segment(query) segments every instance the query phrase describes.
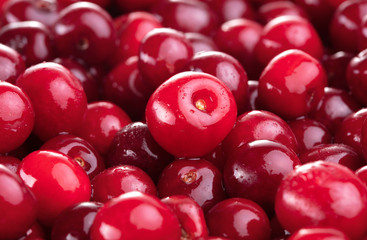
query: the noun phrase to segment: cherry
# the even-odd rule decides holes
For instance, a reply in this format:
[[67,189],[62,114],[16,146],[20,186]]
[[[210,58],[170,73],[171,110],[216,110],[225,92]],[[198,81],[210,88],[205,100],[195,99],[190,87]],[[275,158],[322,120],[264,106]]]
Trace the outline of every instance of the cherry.
[[227,155],[239,147],[255,140],[271,140],[282,144],[291,149],[295,152],[298,152],[298,145],[297,140],[294,134],[288,124],[282,119],[276,115],[270,112],[257,110],[253,110],[245,113],[239,116],[235,125],[231,131],[227,136],[223,142],[223,149],[226,154]]
[[286,176],[282,181],[277,192],[275,204],[275,210],[280,223],[288,230],[293,233],[298,230],[304,227],[320,226],[327,227],[333,227],[345,233],[352,239],[360,239],[365,235],[367,230],[363,224],[366,220],[367,216],[367,189],[363,182],[349,169],[339,164],[322,161],[311,162],[298,167],[291,173]]
[[193,57],[193,49],[183,33],[169,28],[158,28],[152,30],[144,36],[141,42],[139,54],[139,69],[143,77],[154,86],[157,87],[173,75],[181,71],[189,60]]
[[127,125],[117,132],[110,146],[108,155],[105,160],[106,164],[110,167],[125,164],[137,166],[143,170],[155,181],[157,181],[160,174],[165,166],[172,162],[173,157],[160,147],[156,141],[153,138],[146,124],[141,122],[135,122]]
[[45,228],[42,226],[37,222],[35,222],[26,232],[23,236],[17,239],[18,240],[42,240],[47,239],[47,234]]
[[123,238],[128,240],[139,239],[164,240],[179,240],[181,236],[181,232],[179,222],[177,218],[169,208],[156,197],[145,193],[137,192],[129,192],[112,199],[104,204],[104,206],[98,211],[92,226],[90,235],[92,240],[107,239],[119,239]]
[[310,55],[300,50],[292,49],[281,53],[272,59],[268,64],[262,73],[259,79],[258,96],[262,106],[280,116],[289,119],[296,118],[307,114],[311,111],[316,108],[324,93],[324,88],[327,82],[326,74],[320,63]]
[[208,232],[203,211],[197,203],[191,198],[187,196],[183,195],[175,195],[161,199],[161,201],[168,206],[177,217],[180,223],[182,234],[182,239],[200,239],[204,238],[208,236]]
[[157,195],[156,186],[152,180],[144,171],[137,167],[130,165],[120,165],[118,166],[109,168],[104,171],[100,173],[92,179],[91,183],[92,187],[92,200],[104,203],[111,199],[120,195],[127,192],[136,191],[142,192],[153,195]]
[[248,86],[247,82],[248,80],[246,72],[239,62],[233,57],[227,54],[217,51],[207,51],[203,52],[196,53],[186,66],[186,70],[189,70],[197,72],[202,72],[210,74],[216,77],[224,83],[231,91],[236,101],[238,112],[240,113],[244,112],[248,99]]
[[250,2],[251,1],[245,0],[211,0],[213,1],[209,1],[208,5],[209,5],[214,9],[217,14],[220,21],[221,23],[226,22],[235,19],[243,18],[248,19],[255,20],[256,16],[256,13],[254,8]]
[[207,36],[200,33],[190,32],[184,34],[186,39],[189,41],[193,49],[194,54],[203,51],[217,51],[219,50],[215,43],[213,39]]
[[40,150],[28,154],[22,161],[18,168],[18,174],[27,186],[34,194],[39,204],[37,216],[38,220],[43,224],[47,226],[52,226],[56,218],[63,210],[76,203],[90,200],[91,190],[89,178],[85,172],[76,162],[66,155],[60,152],[49,150]]
[[365,95],[365,89],[367,89],[367,76],[365,72],[365,70],[367,66],[367,50],[365,50],[361,52],[356,56],[351,59],[347,68],[346,78],[347,80],[348,86],[353,95],[361,104],[366,105],[367,105],[367,98]]
[[104,161],[98,152],[94,148],[90,143],[83,139],[70,134],[63,134],[52,138],[45,142],[40,148],[42,150],[53,150],[61,152],[67,155],[71,158],[83,168],[86,172],[90,179],[94,178],[98,173],[102,172],[105,168]]
[[1,225],[0,226],[0,231],[1,239],[15,239],[22,236],[31,226],[31,225],[35,223],[37,215],[37,202],[33,194],[18,176],[2,164],[0,164],[0,209],[1,213],[0,218]]
[[17,78],[25,69],[25,64],[21,56],[18,52],[11,48],[3,44],[0,44],[0,66],[2,70],[0,73],[0,80],[8,82],[14,84]]
[[107,60],[114,50],[115,47],[116,35],[111,16],[102,8],[95,4],[87,2],[79,2],[72,4],[60,11],[59,15],[52,29],[54,35],[55,43],[59,56],[71,56],[83,59],[86,63],[93,64],[101,63],[106,60]]
[[35,21],[24,21],[22,22],[13,22],[8,24],[4,26],[0,29],[0,43],[4,44],[12,48],[21,54],[26,66],[30,66],[41,62],[50,60],[54,56],[53,43],[49,29],[43,24],[39,22]]
[[71,239],[86,240],[90,239],[89,235],[90,229],[92,225],[97,212],[103,205],[103,204],[96,202],[81,202],[73,205],[66,209],[62,212],[57,217],[54,224],[52,228],[51,237],[54,240]]
[[243,145],[235,149],[228,155],[223,172],[223,177],[226,191],[230,197],[242,197],[253,201],[260,205],[266,212],[271,213],[274,208],[274,201],[277,189],[283,177],[292,171],[300,162],[296,154],[291,150],[279,143],[267,140],[257,140]]
[[267,23],[273,19],[280,16],[295,16],[302,17],[307,19],[307,15],[305,11],[299,6],[293,2],[289,1],[285,1],[283,0],[281,1],[271,1],[263,4],[259,7],[258,11],[259,17],[263,23]]
[[339,230],[334,228],[326,227],[305,227],[307,228],[302,228],[298,230],[287,239],[292,240],[302,240],[313,239],[324,240],[328,239],[341,240],[348,240],[350,239],[346,234]]
[[24,143],[31,133],[33,129],[35,118],[35,113],[30,100],[25,91],[14,85],[7,82],[0,81],[0,153],[6,153],[16,149]]
[[265,240],[270,238],[270,227],[269,220],[266,214],[259,205],[247,199],[241,198],[229,198],[218,203],[207,212],[206,217],[208,227],[210,234],[226,237],[230,239],[252,239]]
[[9,169],[11,172],[16,173],[19,165],[22,162],[18,158],[10,156],[0,156],[0,164],[1,164]]
[[146,119],[148,127],[154,139],[167,151],[177,157],[199,157],[211,152],[222,141],[232,128],[236,120],[237,110],[235,100],[229,89],[219,80],[215,77],[211,75],[203,73],[184,72],[174,76],[161,85],[151,96],[146,108]]
[[87,108],[87,101],[85,93],[79,80],[67,69],[61,65],[49,62],[45,62],[33,66],[26,69],[24,73],[19,76],[16,83],[29,97],[33,106],[36,117],[33,132],[43,141],[47,140],[63,132],[73,133],[80,125],[84,114]]

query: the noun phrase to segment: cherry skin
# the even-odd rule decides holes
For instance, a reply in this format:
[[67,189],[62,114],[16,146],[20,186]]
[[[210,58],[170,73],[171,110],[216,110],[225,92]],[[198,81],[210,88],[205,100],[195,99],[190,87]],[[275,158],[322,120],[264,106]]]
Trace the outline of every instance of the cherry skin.
[[0,207],[1,213],[0,220],[2,223],[0,227],[0,231],[1,239],[15,239],[22,236],[30,228],[32,224],[36,222],[37,212],[37,202],[35,197],[29,189],[18,176],[2,164],[0,164]]
[[243,18],[248,19],[254,20],[256,17],[256,13],[254,8],[250,2],[251,1],[245,0],[215,0],[211,1],[208,1],[208,5],[209,5],[214,9],[217,14],[220,21],[222,23],[235,19]]
[[307,239],[324,240],[330,239],[337,240],[348,240],[350,239],[346,234],[339,230],[334,228],[326,227],[310,227],[306,228],[302,228],[297,231],[288,238],[290,240],[307,240]]
[[192,59],[187,63],[186,69],[191,71],[208,73],[216,77],[224,83],[231,91],[236,101],[237,108],[239,113],[243,113],[248,99],[248,86],[247,82],[248,80],[246,72],[239,62],[233,57],[228,54],[223,53],[218,51],[207,51],[205,52],[200,52],[194,55]]
[[116,3],[120,10],[127,12],[130,12],[140,10],[149,10],[152,6],[158,2],[160,1],[158,0],[138,0],[140,1],[132,0],[116,0]]
[[293,2],[287,1],[271,1],[261,5],[258,10],[259,17],[263,23],[267,23],[273,19],[280,16],[295,16],[302,17],[307,19],[307,15],[303,9],[299,6]]
[[25,69],[25,64],[21,56],[18,52],[11,48],[3,44],[0,44],[0,67],[2,70],[0,73],[0,80],[8,82],[14,84],[17,78]]
[[183,195],[174,195],[172,196],[161,199],[161,203],[162,202],[167,205],[170,210],[176,215],[180,223],[182,233],[182,238],[187,239],[199,239],[204,238],[208,236],[208,232],[205,220],[204,213],[200,206],[191,198],[187,196]]
[[365,165],[355,171],[356,176],[358,176],[358,177],[367,187],[367,165]]
[[45,62],[33,66],[26,69],[24,73],[19,76],[16,83],[29,97],[33,106],[36,117],[33,131],[41,140],[45,141],[63,132],[73,133],[80,125],[84,114],[87,108],[87,101],[85,93],[79,80],[67,69],[61,65],[49,62]]
[[95,4],[87,2],[78,2],[68,6],[61,11],[52,29],[54,35],[55,43],[59,55],[68,57],[71,56],[82,59],[89,64],[97,64],[107,60],[113,52],[115,47],[116,34],[111,16],[102,8]]
[[296,154],[291,150],[279,143],[267,140],[257,140],[243,145],[234,150],[227,157],[223,172],[223,177],[226,191],[230,197],[242,197],[253,201],[260,205],[267,213],[273,213],[275,196],[279,185],[284,176],[291,172],[300,162]]
[[266,214],[260,206],[250,200],[242,198],[229,198],[218,203],[207,212],[206,217],[209,232],[213,235],[227,237],[234,240],[247,239],[252,239],[265,240],[270,238],[270,227],[269,220]]
[[283,227],[292,233],[304,227],[321,226],[335,228],[345,233],[352,239],[360,239],[365,235],[367,230],[364,226],[367,216],[367,189],[363,182],[349,169],[339,164],[322,161],[312,162],[298,167],[284,178],[280,185],[276,196],[275,209],[278,218]]
[[19,166],[17,173],[34,194],[39,204],[37,216],[38,220],[43,224],[47,226],[52,226],[56,218],[63,210],[76,203],[85,201],[89,201],[91,193],[91,188],[89,178],[85,172],[76,162],[66,155],[60,152],[48,150],[39,150],[29,154],[24,158]]
[[42,240],[47,239],[47,236],[45,227],[41,226],[38,222],[35,222],[26,232],[23,236],[17,239],[18,240]]
[[322,144],[314,147],[306,151],[299,155],[299,157],[302,163],[314,162],[320,160],[337,163],[345,166],[349,168],[354,171],[361,167],[365,164],[365,160],[351,147],[347,145],[339,143],[333,143],[331,144]]
[[235,125],[231,131],[227,136],[223,142],[223,149],[226,154],[227,155],[237,148],[247,143],[257,140],[269,140],[273,141],[278,142],[284,145],[295,152],[298,152],[298,145],[297,140],[294,134],[288,124],[282,119],[276,115],[270,112],[259,110],[253,110],[243,114],[238,117]]
[[86,240],[90,239],[89,232],[94,220],[98,210],[104,205],[97,202],[82,202],[73,205],[63,211],[56,219],[51,232],[51,238],[54,240],[59,240],[71,238],[81,240]]
[[361,52],[356,56],[351,59],[347,68],[347,73],[346,77],[348,85],[349,88],[352,94],[361,104],[366,105],[367,105],[367,98],[365,95],[365,91],[367,88],[367,76],[365,72],[365,70],[367,67],[367,50],[365,50]]
[[94,148],[90,143],[83,139],[70,134],[62,134],[50,139],[43,144],[40,148],[40,150],[53,150],[61,152],[67,155],[80,165],[86,172],[90,179],[94,178],[98,173],[102,172],[105,168],[104,161],[98,152]]
[[190,32],[186,33],[185,34],[185,38],[190,42],[193,49],[194,54],[195,54],[202,51],[217,51],[219,50],[215,43],[213,39],[207,36],[200,33]]
[[109,148],[117,131],[118,131],[131,122],[130,118],[121,108],[114,104],[110,102],[106,101],[99,101],[88,104],[88,108],[85,114],[81,125],[78,131],[77,135],[84,139],[92,145],[100,154],[105,155]]
[[154,86],[157,87],[173,75],[181,71],[193,55],[193,49],[183,33],[169,28],[157,28],[147,33],[141,42],[139,53],[139,69],[144,79]]
[[203,159],[192,160],[178,159],[169,164],[162,172],[157,185],[159,196],[164,197],[168,197],[174,195],[185,195],[194,199],[205,212],[217,203],[225,198],[224,190],[222,184],[222,174],[213,164]]
[[19,165],[22,162],[18,158],[10,156],[0,156],[0,164],[1,164],[9,169],[11,172],[16,173]]
[[179,222],[177,218],[169,208],[156,197],[151,195],[139,192],[129,192],[112,199],[104,204],[104,206],[98,211],[92,226],[90,235],[92,240],[113,239],[120,239],[122,238],[128,240],[140,239],[163,240],[179,240],[181,236],[181,232]]
[[26,21],[22,22],[16,22],[10,23],[4,26],[0,30],[0,43],[4,44],[12,48],[21,54],[26,66],[30,66],[45,61],[47,61],[53,58],[54,54],[53,45],[52,47],[53,42],[51,38],[51,34],[48,28],[43,24],[39,22],[35,21]]
[[332,136],[328,129],[321,123],[315,120],[308,118],[302,118],[298,119],[288,122],[297,140],[299,148],[299,153],[306,151],[315,146],[322,144],[327,144],[332,142]]
[[146,124],[141,122],[134,122],[127,125],[117,132],[110,146],[108,155],[105,159],[106,164],[110,167],[125,164],[137,166],[143,170],[156,182],[164,167],[173,161],[173,156],[163,150],[153,138]]
[[0,153],[6,153],[16,149],[22,145],[26,140],[32,132],[35,120],[35,113],[30,100],[25,91],[14,85],[7,82],[0,81]]
[[232,128],[236,120],[237,110],[235,100],[231,92],[220,80],[213,76],[205,73],[184,72],[174,76],[161,85],[151,96],[146,108],[146,121],[149,129],[154,139],[167,151],[177,157],[199,157],[211,152],[222,141]]
[[320,63],[314,58],[301,50],[291,49],[281,53],[272,59],[265,68],[259,79],[258,96],[262,106],[283,118],[289,119],[293,119],[307,114],[311,111],[316,108],[324,93],[324,88],[327,82],[326,74]]
[[92,188],[92,200],[95,201],[104,203],[111,199],[120,195],[127,192],[136,191],[143,192],[152,195],[157,195],[156,186],[152,180],[144,171],[137,167],[130,165],[120,165],[118,166],[109,168],[99,174],[93,178],[91,182]]

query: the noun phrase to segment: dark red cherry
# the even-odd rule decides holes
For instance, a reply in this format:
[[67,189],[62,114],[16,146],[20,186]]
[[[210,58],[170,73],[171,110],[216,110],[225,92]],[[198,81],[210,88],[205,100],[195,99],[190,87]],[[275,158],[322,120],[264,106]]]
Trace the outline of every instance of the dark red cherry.
[[281,183],[277,192],[275,206],[275,210],[278,218],[283,227],[292,233],[304,227],[321,226],[335,228],[345,233],[352,239],[360,239],[366,235],[367,230],[363,224],[367,219],[367,189],[363,182],[349,169],[339,164],[322,161],[312,162],[298,167],[291,173],[286,176]]
[[43,144],[40,148],[42,150],[53,150],[61,152],[67,155],[80,165],[86,172],[90,179],[94,177],[105,169],[104,161],[98,152],[94,148],[90,143],[83,139],[69,134],[62,134],[50,139]]
[[[365,92],[367,89],[367,75],[365,71],[367,67],[367,50],[365,50],[361,52],[356,56],[355,56],[351,59],[347,68],[346,77],[347,83],[353,97],[358,100],[361,104],[366,105],[367,105],[367,97],[365,96]],[[366,7],[367,9],[367,4]]]
[[90,240],[90,229],[92,225],[98,210],[104,205],[97,202],[82,202],[73,205],[66,209],[62,212],[57,217],[51,231],[51,238],[54,240],[75,239],[76,240]]
[[214,165],[204,159],[192,160],[179,159],[172,162],[164,169],[159,179],[158,186],[158,192],[160,197],[168,197],[174,195],[185,195],[194,199],[205,212],[217,203],[225,198],[224,190],[222,184],[222,174]]
[[95,4],[87,2],[78,2],[68,6],[61,11],[52,29],[58,54],[61,56],[71,56],[82,59],[89,64],[101,64],[110,57],[114,50],[116,39],[116,35],[111,16],[102,8]]
[[307,15],[305,11],[299,6],[293,2],[281,0],[282,1],[271,1],[263,4],[259,7],[258,11],[259,17],[261,21],[262,22],[266,24],[267,23],[273,19],[280,16],[295,16],[302,17],[307,19]]
[[179,240],[181,237],[181,231],[178,219],[170,209],[156,197],[145,193],[137,192],[129,192],[112,199],[104,204],[104,206],[98,211],[92,226],[90,237],[94,240],[115,239],[119,239],[123,238],[129,240],[139,239],[162,240]]
[[211,235],[227,237],[230,239],[248,239],[267,240],[270,236],[270,226],[268,217],[262,208],[254,202],[243,198],[229,198],[218,203],[207,212],[206,216],[208,228]]
[[25,21],[23,22],[13,22],[8,24],[4,26],[0,29],[0,43],[4,44],[12,48],[18,52],[22,57],[27,67],[41,62],[50,60],[54,56],[53,43],[49,29],[43,24],[39,22],[35,21]]
[[323,227],[319,226],[321,227],[308,227],[302,228],[298,230],[289,237],[288,240],[306,240],[310,239],[325,240],[329,239],[338,240],[348,240],[350,239],[346,234],[339,230],[335,228],[327,227]]
[[260,205],[267,213],[272,213],[274,208],[274,203],[276,192],[282,179],[294,169],[300,162],[295,152],[294,152],[285,146],[279,143],[267,140],[256,140],[243,145],[233,150],[227,157],[223,172],[223,177],[226,191],[230,197],[239,197],[248,199],[253,201]]
[[37,202],[35,197],[24,182],[14,173],[4,165],[0,164],[0,209],[1,213],[0,218],[1,225],[0,226],[0,238],[6,240],[15,239],[24,235],[29,228],[36,222],[37,212]]
[[21,55],[16,51],[10,47],[7,46],[3,44],[0,44],[0,67],[3,71],[0,71],[0,80],[8,82],[14,84],[17,78],[25,69],[25,64],[23,60]]
[[152,195],[157,195],[156,186],[152,180],[144,171],[137,167],[130,165],[121,165],[109,168],[100,173],[92,179],[91,183],[92,187],[92,195],[91,200],[104,203],[111,199],[119,196],[124,193],[135,191],[143,192]]
[[184,34],[186,39],[191,43],[193,50],[194,54],[203,51],[217,51],[219,50],[215,43],[213,39],[207,36],[200,33],[190,32],[188,32]]
[[1,164],[8,168],[11,172],[16,173],[19,165],[21,162],[21,160],[15,157],[11,156],[0,156],[0,164]]
[[145,171],[156,182],[164,167],[173,161],[173,156],[163,150],[153,138],[146,124],[141,122],[135,122],[127,125],[117,132],[112,142],[107,156],[105,159],[106,164],[110,167],[125,164],[137,166]]
[[358,155],[358,153],[351,147],[347,145],[339,143],[333,143],[331,144],[322,144],[314,147],[306,151],[299,155],[300,160],[303,164],[305,163],[318,161],[320,160],[328,162],[332,162],[340,164],[345,166],[349,168],[354,171],[359,168],[365,165],[365,161],[362,156]]
[[49,62],[44,62],[27,68],[23,74],[19,76],[16,83],[29,97],[34,109],[36,117],[33,132],[43,141],[55,136],[62,132],[74,133],[82,122],[82,118],[87,108],[87,101],[85,93],[79,80],[67,69],[61,65]]

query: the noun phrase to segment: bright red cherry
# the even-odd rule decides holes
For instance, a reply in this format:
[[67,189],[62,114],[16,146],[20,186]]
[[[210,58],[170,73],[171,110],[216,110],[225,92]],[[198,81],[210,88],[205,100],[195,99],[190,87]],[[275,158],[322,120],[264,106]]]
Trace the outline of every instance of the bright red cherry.
[[304,227],[320,226],[327,227],[333,227],[345,233],[352,239],[360,239],[366,235],[367,230],[364,224],[367,219],[367,189],[363,182],[349,169],[339,164],[321,161],[305,164],[297,168],[291,173],[284,178],[279,187],[276,198],[275,209],[278,218],[283,227],[292,233]]
[[[367,89],[367,74],[365,70],[367,67],[367,50],[365,50],[361,52],[356,56],[355,56],[351,59],[347,68],[346,77],[348,85],[349,88],[352,94],[361,104],[366,105],[367,105],[367,98],[365,92]],[[367,4],[366,7],[367,9]]]
[[23,60],[21,55],[16,51],[10,47],[7,46],[3,44],[0,44],[0,68],[2,69],[0,72],[0,80],[8,82],[14,84],[17,78],[25,69],[25,64]]
[[174,76],[161,85],[153,94],[148,102],[146,109],[146,119],[149,130],[156,141],[167,151],[177,157],[199,157],[211,152],[222,141],[232,128],[236,120],[237,110],[235,100],[231,92],[220,80],[213,76],[206,73],[184,72]]
[[86,172],[90,179],[94,178],[98,173],[102,172],[105,168],[104,161],[98,152],[94,148],[90,143],[83,139],[70,134],[62,134],[50,139],[43,144],[40,148],[42,150],[53,150],[61,152],[67,155],[80,165]]
[[89,178],[83,169],[72,159],[63,153],[49,150],[39,150],[31,153],[24,158],[18,169],[18,174],[35,196],[38,202],[39,209],[37,215],[39,221],[46,226],[52,226],[56,218],[63,210],[76,203],[85,201],[89,201],[91,193],[91,188]]
[[130,117],[119,107],[111,102],[105,101],[99,101],[90,103],[79,128],[77,135],[84,139],[92,145],[100,154],[105,155],[107,152],[111,144],[116,133],[126,125],[130,123],[131,121]]
[[193,49],[183,33],[169,28],[157,28],[147,33],[141,42],[139,54],[139,69],[144,79],[150,82],[153,86],[157,87],[169,78],[182,70],[193,55]]
[[111,199],[120,195],[127,192],[136,191],[143,192],[152,195],[157,195],[156,186],[152,180],[144,171],[137,167],[130,165],[120,165],[113,167],[109,168],[99,174],[93,178],[91,182],[92,188],[92,200],[95,201],[104,203]]
[[0,209],[1,213],[0,218],[0,238],[5,240],[15,239],[24,235],[29,228],[36,222],[37,212],[37,202],[35,197],[32,193],[19,177],[5,166],[0,163]]
[[243,198],[229,198],[218,203],[209,210],[206,216],[209,233],[213,235],[227,237],[233,240],[243,240],[248,239],[267,240],[270,236],[270,226],[268,217],[262,208],[254,202]]
[[89,64],[94,64],[101,63],[109,58],[113,52],[115,47],[116,35],[111,16],[102,8],[95,4],[87,2],[77,2],[72,4],[60,11],[58,18],[52,28],[56,47],[59,55],[68,57],[71,56],[82,59]]
[[283,52],[272,59],[268,64],[262,73],[259,79],[258,96],[262,106],[283,118],[293,119],[307,114],[311,111],[316,108],[324,93],[324,88],[327,83],[326,74],[321,64],[314,58],[310,55],[300,50],[292,49]]
[[288,240],[307,240],[311,239],[318,240],[326,240],[330,239],[337,240],[348,240],[350,239],[346,234],[339,230],[334,228],[328,227],[306,227],[298,230],[289,237]]
[[25,91],[14,85],[7,82],[0,81],[0,153],[6,153],[16,149],[24,143],[31,133],[33,129],[35,118],[35,113],[31,102]]
[[182,234],[182,238],[187,239],[198,239],[204,238],[208,236],[208,232],[205,220],[204,213],[201,207],[191,198],[187,196],[183,195],[175,195],[161,199],[162,202],[167,205],[170,210],[176,215],[180,223]]
[[33,132],[42,140],[46,140],[57,135],[62,132],[73,133],[79,127],[82,122],[82,118],[87,108],[87,101],[85,93],[79,80],[67,69],[61,65],[49,62],[44,62],[27,68],[23,74],[19,76],[16,83],[29,97],[32,103],[36,117]]
[[156,197],[151,195],[139,192],[129,192],[112,199],[104,204],[104,206],[98,211],[91,229],[91,240],[119,239],[134,240],[139,239],[162,240],[179,240],[181,237],[181,231],[178,219],[170,209]]

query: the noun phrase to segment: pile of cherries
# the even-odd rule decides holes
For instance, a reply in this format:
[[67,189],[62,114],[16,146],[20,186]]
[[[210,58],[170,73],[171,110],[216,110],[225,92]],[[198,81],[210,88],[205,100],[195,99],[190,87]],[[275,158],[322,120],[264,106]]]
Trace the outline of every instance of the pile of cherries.
[[303,240],[308,239],[367,240],[367,0],[93,0],[86,2],[71,0],[0,0],[0,240],[83,240],[173,240],[276,239]]

